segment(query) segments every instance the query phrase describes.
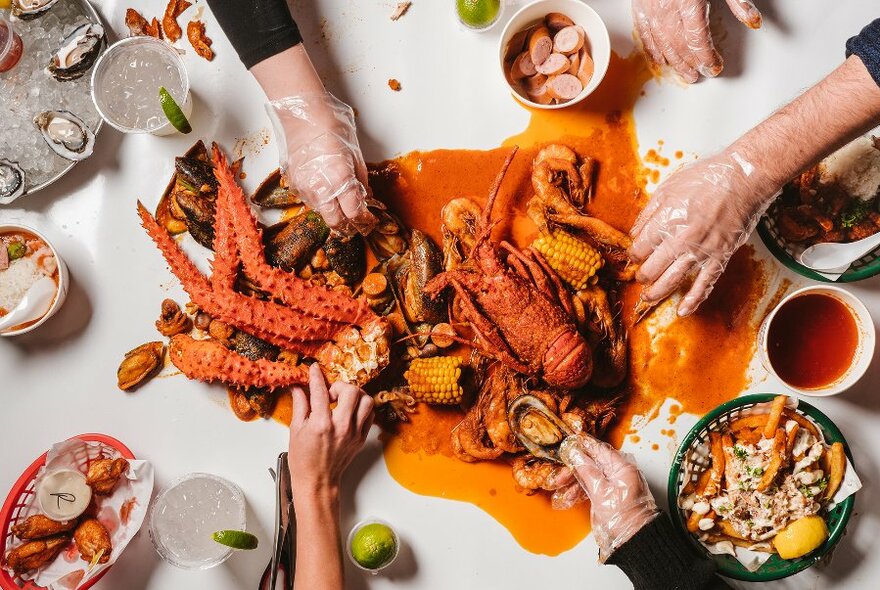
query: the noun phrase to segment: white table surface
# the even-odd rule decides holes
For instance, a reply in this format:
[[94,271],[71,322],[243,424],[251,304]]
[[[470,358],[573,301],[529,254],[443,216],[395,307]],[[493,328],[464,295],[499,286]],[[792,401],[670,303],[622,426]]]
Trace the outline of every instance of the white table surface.
[[[204,572],[185,572],[159,561],[144,530],[96,588],[136,590],[207,588],[222,590],[254,588],[269,558],[274,514],[274,489],[266,471],[286,444],[286,429],[271,421],[242,423],[228,409],[224,390],[177,378],[158,379],[131,395],[117,390],[114,372],[123,352],[156,336],[153,324],[161,300],[168,295],[184,301],[178,284],[136,220],[135,199],[154,207],[173,169],[173,158],[192,144],[193,137],[124,136],[105,126],[93,156],[52,187],[0,210],[0,222],[20,221],[37,227],[52,239],[71,269],[72,283],[69,298],[60,313],[35,334],[0,341],[0,490],[7,490],[26,466],[52,443],[82,432],[103,432],[117,437],[156,466],[157,488],[186,472],[207,471],[235,480],[247,495],[249,528],[263,541],[258,551],[238,554],[220,567]],[[484,35],[464,31],[455,23],[451,0],[418,0],[400,22],[389,21],[395,0],[293,1],[295,14],[307,40],[306,45],[331,90],[358,109],[362,145],[367,159],[375,161],[419,148],[491,148],[526,127],[529,115],[508,95],[496,72],[498,26]],[[664,138],[667,149],[702,155],[721,147],[842,61],[845,40],[878,15],[876,0],[782,0],[759,3],[765,14],[765,29],[751,33],[733,22],[719,1],[714,19],[726,31],[724,77],[688,88],[670,80],[649,82],[635,110],[642,152]],[[630,583],[616,568],[597,565],[593,537],[554,559],[525,552],[493,518],[472,505],[416,495],[399,486],[387,473],[375,433],[345,479],[343,526],[346,530],[359,518],[371,514],[393,521],[404,542],[401,558],[389,575],[370,579],[349,569],[348,588],[488,589],[575,588],[630,588]],[[766,588],[875,588],[880,575],[879,401],[874,391],[880,371],[877,362],[864,379],[843,397],[814,401],[847,435],[865,486],[857,499],[856,512],[830,566],[819,567]],[[238,139],[251,137],[246,167],[248,188],[275,166],[276,148],[253,139],[269,131],[261,93],[207,10],[207,34],[214,39],[217,58],[210,64],[186,51],[195,96],[194,135],[230,146]],[[633,447],[661,504],[672,453],[643,452],[651,442],[667,443],[652,425],[643,430],[641,447]],[[608,22],[614,49],[625,56],[632,48],[628,0],[592,0],[592,4]],[[118,37],[124,35],[123,13],[130,5],[161,18],[165,0],[96,0],[95,4]],[[848,286],[880,319],[880,278]],[[756,365],[753,391],[780,390]],[[386,85],[389,78],[399,78],[404,90],[393,94]],[[695,419],[685,416],[676,425],[682,435]],[[807,283],[776,265],[778,276]],[[761,256],[767,251],[753,239]]]

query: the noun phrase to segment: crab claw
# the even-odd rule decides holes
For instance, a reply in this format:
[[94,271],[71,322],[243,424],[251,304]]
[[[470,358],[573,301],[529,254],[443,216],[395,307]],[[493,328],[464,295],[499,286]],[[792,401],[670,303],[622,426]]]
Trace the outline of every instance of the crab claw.
[[575,331],[569,330],[559,335],[548,348],[544,355],[543,360],[544,379],[549,385],[565,389],[575,389],[583,386],[591,379],[593,368],[593,361],[590,349],[583,337]]

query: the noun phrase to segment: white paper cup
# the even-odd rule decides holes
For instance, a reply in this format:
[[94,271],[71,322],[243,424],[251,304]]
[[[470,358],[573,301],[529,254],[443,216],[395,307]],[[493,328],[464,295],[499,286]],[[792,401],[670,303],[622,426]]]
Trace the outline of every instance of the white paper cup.
[[[759,330],[758,339],[762,363],[768,372],[775,376],[790,389],[795,392],[806,396],[823,397],[836,395],[850,388],[864,375],[872,361],[875,344],[875,328],[869,312],[862,302],[848,291],[836,286],[813,286],[800,289],[786,296],[765,318]],[[819,294],[833,297],[845,305],[850,311],[856,323],[859,336],[854,357],[850,366],[845,373],[832,383],[818,388],[806,389],[789,384],[778,375],[769,358],[769,328],[778,311],[790,300],[808,294]],[[803,321],[809,321],[808,317]]]
[[38,328],[57,312],[63,304],[67,296],[69,284],[69,273],[65,263],[52,243],[48,238],[36,229],[26,226],[18,224],[0,224],[0,233],[4,233],[14,231],[23,231],[34,235],[47,244],[51,250],[57,262],[58,272],[58,286],[55,298],[46,314],[32,324],[21,329],[13,330],[0,331],[0,337],[8,337],[21,335],[32,331]]
[[[514,97],[522,103],[533,108],[551,110],[569,107],[579,103],[596,90],[606,75],[610,61],[611,45],[607,27],[602,19],[595,10],[581,0],[538,0],[523,7],[514,14],[504,28],[499,41],[499,71],[501,80],[511,91]],[[513,36],[523,30],[543,20],[546,15],[552,12],[558,12],[566,15],[577,25],[581,26],[584,30],[594,64],[594,73],[589,82],[580,93],[570,101],[558,104],[543,105],[530,100],[511,86],[505,73],[505,56],[508,44]]]

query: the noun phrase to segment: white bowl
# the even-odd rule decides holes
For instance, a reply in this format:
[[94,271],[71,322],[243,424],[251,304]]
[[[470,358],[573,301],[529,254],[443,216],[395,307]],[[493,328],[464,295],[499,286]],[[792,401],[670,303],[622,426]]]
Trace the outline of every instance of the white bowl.
[[34,323],[26,327],[16,330],[8,330],[0,332],[0,337],[10,337],[25,334],[36,329],[44,323],[58,311],[66,299],[69,285],[69,274],[65,263],[50,240],[40,232],[33,228],[19,224],[0,224],[0,233],[4,233],[14,231],[22,231],[30,233],[34,235],[43,241],[48,245],[56,259],[58,268],[58,287],[56,296],[47,313]]
[[[864,374],[872,362],[875,345],[875,329],[870,313],[860,300],[844,289],[834,286],[812,286],[800,289],[785,297],[764,320],[759,330],[758,338],[762,363],[767,370],[793,391],[806,396],[821,397],[833,396],[843,392],[853,386]],[[779,309],[789,301],[804,294],[820,294],[833,297],[845,305],[851,312],[856,323],[859,334],[855,355],[849,369],[835,381],[825,386],[811,389],[799,388],[788,383],[779,376],[770,362],[768,340],[769,328]]]
[[[511,91],[514,97],[522,103],[533,108],[551,110],[569,107],[581,102],[599,86],[607,72],[611,53],[611,45],[607,27],[595,10],[581,0],[538,0],[524,6],[514,14],[504,28],[499,41],[499,71],[503,82]],[[590,47],[590,54],[594,63],[594,72],[592,78],[579,95],[567,102],[556,104],[544,105],[536,103],[523,96],[510,85],[505,74],[505,57],[507,46],[513,36],[523,30],[543,20],[546,15],[552,12],[558,12],[566,15],[583,28]]]

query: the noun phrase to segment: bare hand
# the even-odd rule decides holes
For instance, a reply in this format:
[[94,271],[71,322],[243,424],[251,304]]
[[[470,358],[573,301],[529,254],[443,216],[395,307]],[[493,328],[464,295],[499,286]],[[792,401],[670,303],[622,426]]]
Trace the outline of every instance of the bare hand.
[[352,109],[328,93],[324,92],[289,97],[270,102],[269,106],[281,150],[282,165],[293,188],[297,190],[304,203],[319,213],[330,227],[343,234],[361,233],[367,235],[378,221],[366,206],[370,193],[366,167],[359,146]]
[[[701,76],[714,77],[722,72],[723,62],[714,45],[709,27],[709,14],[710,6],[708,0],[634,0],[632,5],[634,25],[646,53],[651,60],[658,65],[670,65],[685,82],[694,84]],[[728,8],[742,22],[752,29],[760,28],[762,21],[761,14],[750,0],[727,0]]]
[[641,265],[636,279],[647,286],[641,297],[647,302],[657,302],[672,294],[691,277],[697,276],[679,306],[678,313],[682,316],[692,314],[708,296],[732,255],[748,239],[777,187],[763,186],[754,177],[753,166],[734,152],[697,160],[674,173],[658,187],[631,230],[634,241],[630,251],[631,260]]
[[[359,387],[341,382],[336,382],[328,389],[318,364],[314,362],[310,369],[310,381],[308,394],[300,387],[293,388],[293,415],[290,428],[289,461],[294,497],[337,488],[343,472],[362,448],[373,421],[373,399]],[[338,403],[331,412],[330,405],[334,401]]]

